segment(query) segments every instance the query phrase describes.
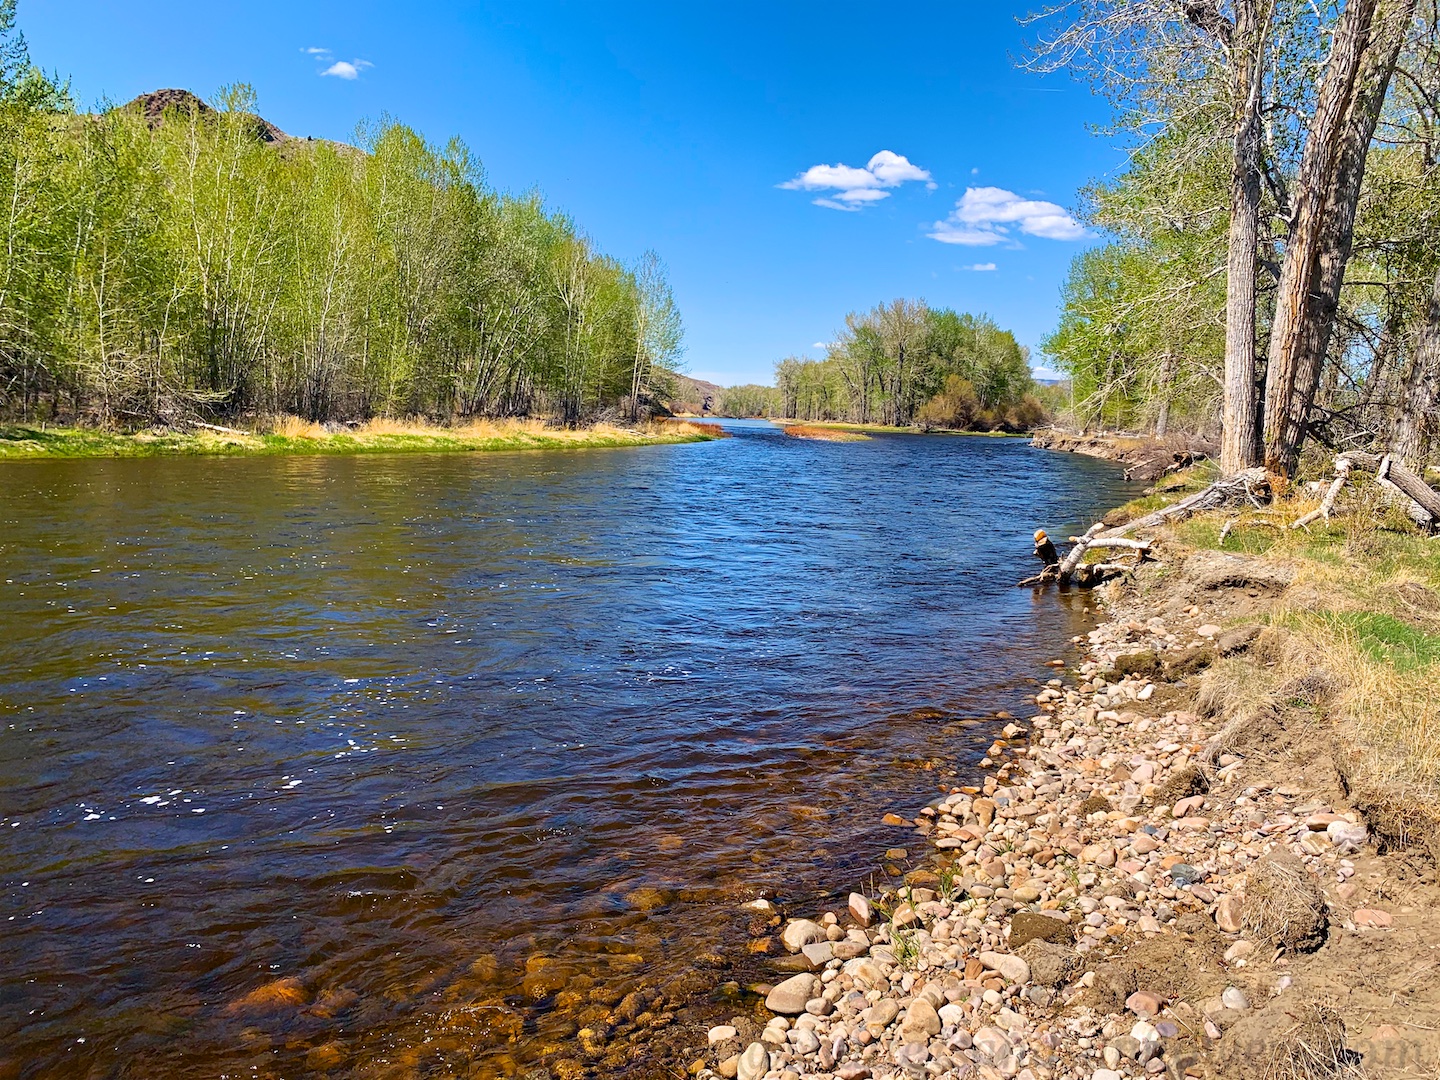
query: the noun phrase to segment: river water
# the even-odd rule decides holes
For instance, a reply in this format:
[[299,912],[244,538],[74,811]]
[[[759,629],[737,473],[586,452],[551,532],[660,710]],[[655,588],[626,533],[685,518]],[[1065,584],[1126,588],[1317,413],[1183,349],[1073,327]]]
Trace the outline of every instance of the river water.
[[0,468],[0,1077],[523,1076],[543,1063],[557,1075],[657,1075],[684,1045],[687,1030],[747,1008],[744,997],[716,998],[716,985],[746,979],[742,901],[767,894],[808,915],[822,897],[921,864],[884,853],[909,835],[879,824],[885,810],[916,811],[956,772],[971,777],[1005,710],[1017,711],[1084,620],[1086,600],[1013,588],[1033,567],[1028,534],[1039,525],[1060,536],[1127,494],[1113,465],[999,439],[899,435],[844,445],[788,439],[767,423],[736,423],[726,441],[644,449],[504,454],[18,462]]

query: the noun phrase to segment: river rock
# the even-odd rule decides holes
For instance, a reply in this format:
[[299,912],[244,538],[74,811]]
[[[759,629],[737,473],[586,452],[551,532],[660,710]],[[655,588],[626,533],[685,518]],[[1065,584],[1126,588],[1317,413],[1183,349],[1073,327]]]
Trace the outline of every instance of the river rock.
[[1161,1011],[1162,1001],[1158,995],[1147,991],[1136,991],[1127,998],[1125,1004],[1128,1009],[1143,1018],[1153,1017]]
[[708,1040],[710,1045],[714,1045],[721,1042],[736,1038],[738,1033],[735,1027],[727,1025],[721,1025],[710,1028],[708,1034]]
[[983,951],[977,956],[986,969],[997,971],[1010,982],[1016,984],[1024,984],[1030,980],[1030,968],[1025,960],[1017,956],[989,951]]
[[860,893],[850,893],[848,900],[848,909],[851,916],[860,927],[869,927],[873,920],[873,909],[868,899]]
[[737,1080],[761,1080],[769,1070],[770,1066],[769,1052],[762,1042],[754,1042],[748,1047],[739,1060],[737,1071]]
[[776,985],[766,997],[765,1006],[772,1012],[783,1015],[797,1015],[805,1011],[806,1003],[818,993],[818,981],[813,974],[802,973],[791,977]]
[[973,1047],[983,1055],[993,1061],[997,1060],[1008,1055],[1011,1049],[1011,1043],[1006,1033],[997,1027],[987,1025],[982,1027],[973,1034]]
[[940,1032],[942,1025],[935,1008],[930,1001],[923,997],[917,997],[911,1003],[907,1010],[906,1016],[899,1029],[899,1034],[902,1042],[912,1042],[927,1043],[929,1037]]
[[929,1057],[929,1049],[924,1043],[916,1041],[905,1044],[895,1053],[895,1061],[901,1068],[922,1076],[924,1072],[923,1066]]
[[790,1040],[797,1052],[803,1055],[813,1053],[819,1049],[821,1044],[819,1039],[810,1028],[799,1028],[789,1033]]
[[1250,1007],[1249,998],[1237,987],[1231,986],[1224,991],[1221,998],[1223,1005],[1227,1008],[1242,1012],[1247,1011]]
[[1242,907],[1239,898],[1233,895],[1225,895],[1218,900],[1215,911],[1215,918],[1217,926],[1223,931],[1229,933],[1239,933],[1242,925],[1241,921]]
[[866,1026],[873,1034],[878,1035],[893,1022],[899,1012],[898,1002],[890,998],[882,998],[869,1009]]
[[1327,826],[1325,831],[1331,842],[1341,854],[1352,854],[1359,851],[1366,842],[1368,835],[1367,827],[1362,824],[1354,824],[1347,821],[1334,821]]
[[826,940],[825,929],[818,924],[808,919],[796,919],[786,925],[781,935],[782,942],[791,953],[798,953],[805,945]]
[[828,941],[808,943],[801,948],[801,952],[810,964],[817,968],[822,967],[834,957],[834,949],[832,943]]

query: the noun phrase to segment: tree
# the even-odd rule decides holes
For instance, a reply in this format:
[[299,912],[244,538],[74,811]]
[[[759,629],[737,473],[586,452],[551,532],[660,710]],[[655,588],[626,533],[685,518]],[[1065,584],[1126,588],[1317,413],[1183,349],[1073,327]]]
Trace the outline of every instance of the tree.
[[[1403,57],[1415,53],[1417,0],[1347,0],[1330,7],[1283,0],[1084,0],[1051,8],[1042,16],[1060,23],[1059,32],[1039,45],[1036,66],[1080,69],[1110,94],[1116,105],[1118,130],[1145,147],[1179,133],[1207,131],[1206,115],[1225,102],[1229,133],[1193,143],[1207,156],[1223,145],[1227,164],[1226,329],[1223,352],[1222,467],[1232,472],[1257,458],[1256,418],[1262,417],[1263,459],[1272,472],[1293,474],[1305,436],[1333,420],[1334,411],[1319,409],[1319,398],[1333,399],[1348,378],[1346,359],[1331,346],[1365,336],[1366,328],[1345,310],[1344,291],[1370,156],[1394,71]],[[1273,273],[1277,283],[1273,297],[1258,285],[1259,269]],[[1264,340],[1263,397],[1257,395],[1258,341]],[[1187,172],[1191,158],[1173,156],[1178,173]]]

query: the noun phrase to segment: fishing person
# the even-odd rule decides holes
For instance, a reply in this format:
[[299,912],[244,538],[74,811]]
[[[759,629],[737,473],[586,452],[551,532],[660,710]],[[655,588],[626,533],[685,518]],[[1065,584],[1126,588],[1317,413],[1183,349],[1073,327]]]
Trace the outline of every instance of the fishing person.
[[1040,559],[1046,568],[1059,565],[1060,559],[1058,552],[1054,544],[1043,529],[1039,529],[1034,532],[1035,552],[1036,557]]

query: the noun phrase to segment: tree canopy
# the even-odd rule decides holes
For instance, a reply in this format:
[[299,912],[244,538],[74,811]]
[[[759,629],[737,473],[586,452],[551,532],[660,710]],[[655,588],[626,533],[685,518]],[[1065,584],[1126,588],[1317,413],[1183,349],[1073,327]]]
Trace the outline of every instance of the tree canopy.
[[569,218],[548,208],[537,194],[506,196],[487,187],[479,163],[458,140],[438,147],[389,118],[360,130],[356,146],[289,137],[258,119],[254,94],[244,85],[225,89],[208,105],[182,93],[165,96],[161,108],[124,107],[77,115],[64,88],[36,72],[14,27],[14,0],[0,2],[0,193],[7,243],[0,252],[0,411],[24,417],[87,416],[103,422],[139,424],[190,416],[288,412],[323,421],[385,415],[471,416],[546,413],[575,422],[606,412],[638,413],[681,352],[681,324],[660,260],[651,253],[630,268],[603,254]]

